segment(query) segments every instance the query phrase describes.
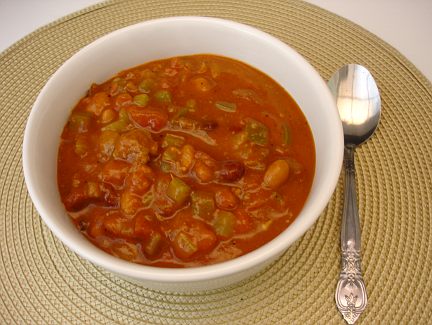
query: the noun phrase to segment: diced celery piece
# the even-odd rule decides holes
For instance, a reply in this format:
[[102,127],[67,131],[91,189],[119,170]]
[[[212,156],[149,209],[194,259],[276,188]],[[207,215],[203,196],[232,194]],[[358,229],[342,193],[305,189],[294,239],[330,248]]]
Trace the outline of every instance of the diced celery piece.
[[234,103],[222,101],[218,101],[216,102],[215,103],[215,107],[226,112],[236,112],[237,108],[237,105]]
[[183,232],[180,232],[175,238],[176,245],[178,249],[180,254],[184,257],[188,257],[192,255],[199,250],[197,246],[191,239],[188,235]]
[[161,243],[162,238],[161,234],[157,232],[153,232],[150,236],[150,238],[144,247],[144,252],[148,254],[149,255],[155,255]]
[[88,130],[91,120],[91,116],[89,113],[83,112],[78,112],[72,114],[69,120],[69,125],[72,130],[79,132],[85,132]]
[[194,215],[204,218],[208,218],[212,215],[215,210],[215,204],[212,193],[201,191],[195,191],[191,193],[191,196],[192,208]]
[[105,131],[109,130],[112,131],[118,131],[116,132],[122,131],[126,128],[129,123],[129,119],[128,114],[126,110],[122,108],[119,112],[119,119],[107,125],[100,130]]
[[289,125],[283,124],[282,127],[282,140],[284,145],[287,145],[291,144],[292,139],[291,130],[288,126]]
[[168,162],[164,161],[161,161],[160,164],[160,168],[162,172],[166,173],[170,173],[172,170],[172,164]]
[[141,93],[150,93],[152,89],[153,89],[155,85],[155,81],[152,79],[146,78],[148,79],[144,79],[139,85],[138,88]]
[[213,221],[213,227],[217,235],[224,237],[229,237],[233,234],[235,222],[235,217],[233,213],[225,211],[218,211]]
[[179,136],[172,134],[166,134],[163,140],[162,144],[162,148],[165,148],[169,146],[180,147],[184,144],[185,138],[181,136]]
[[127,112],[124,108],[120,109],[119,114],[119,120],[121,120],[127,122],[129,121],[129,117]]
[[248,138],[248,140],[256,144],[263,146],[267,145],[268,141],[268,129],[265,125],[260,122],[253,119],[248,119],[246,124],[246,128],[245,128]]
[[118,120],[116,121],[111,123],[102,128],[101,130],[104,131],[110,130],[111,131],[121,131],[125,129],[128,123],[122,120]]
[[180,157],[180,151],[178,148],[171,146],[170,146],[166,148],[162,155],[162,161],[169,162],[177,162]]
[[141,94],[134,96],[133,100],[134,104],[135,104],[142,107],[146,106],[149,100],[149,96],[146,94]]
[[111,89],[110,91],[111,95],[116,95],[120,93],[123,93],[127,82],[125,79],[119,77],[115,77],[111,82]]
[[171,93],[167,90],[159,90],[154,94],[154,98],[159,102],[166,103],[170,103],[171,101]]
[[173,177],[167,188],[167,193],[168,197],[175,201],[179,205],[184,203],[188,198],[190,194],[191,190],[191,189],[188,185],[178,178],[174,177]]

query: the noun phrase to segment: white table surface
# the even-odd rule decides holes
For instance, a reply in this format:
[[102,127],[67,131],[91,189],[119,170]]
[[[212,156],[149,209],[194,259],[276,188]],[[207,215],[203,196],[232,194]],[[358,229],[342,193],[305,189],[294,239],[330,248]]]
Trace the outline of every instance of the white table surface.
[[[370,31],[397,49],[413,63],[428,79],[432,81],[432,0],[306,0],[309,2],[331,11],[356,23]],[[18,40],[38,28],[63,16],[101,1],[97,0],[0,0],[0,52],[4,50]]]

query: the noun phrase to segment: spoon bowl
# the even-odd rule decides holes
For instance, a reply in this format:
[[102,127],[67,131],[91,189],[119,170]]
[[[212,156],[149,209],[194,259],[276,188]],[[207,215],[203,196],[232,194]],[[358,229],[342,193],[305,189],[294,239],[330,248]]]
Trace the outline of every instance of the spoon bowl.
[[381,109],[381,102],[378,88],[374,79],[369,71],[363,66],[356,64],[350,64],[343,67],[335,73],[329,81],[328,85],[335,99],[343,126],[345,145],[352,146],[357,146],[368,140],[375,130],[380,119]]

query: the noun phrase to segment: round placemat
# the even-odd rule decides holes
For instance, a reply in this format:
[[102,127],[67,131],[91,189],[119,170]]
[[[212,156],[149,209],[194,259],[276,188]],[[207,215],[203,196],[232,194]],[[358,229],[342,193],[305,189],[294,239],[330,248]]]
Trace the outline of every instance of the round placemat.
[[141,21],[164,16],[195,15],[222,17],[251,25],[272,34],[296,49],[327,79],[342,65],[355,62],[367,66],[374,75],[382,95],[382,121],[374,137],[358,150],[356,158],[359,208],[362,228],[363,269],[369,297],[368,307],[357,323],[402,323],[427,324],[432,313],[432,257],[431,208],[432,86],[401,54],[378,38],[353,23],[312,5],[297,1],[181,0],[145,1],[138,0],[103,3],[73,14],[40,29],[18,42],[0,55],[0,147],[0,187],[1,191],[0,224],[0,324],[111,324],[344,324],[335,306],[334,294],[340,267],[339,233],[342,205],[342,181],[316,224],[276,262],[259,274],[241,283],[218,290],[185,294],[157,292],[128,282],[80,258],[62,245],[42,222],[31,202],[23,180],[21,152],[25,123],[34,100],[48,78],[64,61],[85,45],[108,32]]

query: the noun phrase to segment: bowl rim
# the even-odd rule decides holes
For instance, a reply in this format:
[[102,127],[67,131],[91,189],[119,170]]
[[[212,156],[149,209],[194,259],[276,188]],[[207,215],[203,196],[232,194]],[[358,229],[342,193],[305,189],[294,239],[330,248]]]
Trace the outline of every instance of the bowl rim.
[[111,37],[126,33],[130,30],[167,22],[191,22],[216,24],[226,28],[235,29],[242,33],[251,34],[270,43],[288,56],[295,57],[296,61],[301,63],[305,71],[323,90],[323,96],[327,102],[326,106],[331,105],[337,111],[334,100],[324,81],[318,73],[306,59],[288,45],[275,37],[254,27],[222,18],[195,16],[177,16],[154,19],[127,26],[107,34],[88,44],[73,55],[60,66],[49,79],[40,92],[30,112],[25,128],[22,153],[23,157],[23,167],[25,182],[31,198],[36,209],[43,220],[54,234],[68,247],[77,254],[91,262],[115,273],[142,280],[157,281],[167,283],[181,283],[215,279],[238,273],[254,267],[284,252],[292,243],[300,238],[316,221],[326,206],[337,184],[342,164],[343,154],[343,132],[341,123],[335,123],[335,131],[341,135],[336,139],[336,147],[340,148],[339,153],[334,156],[334,164],[339,167],[333,169],[326,177],[327,191],[318,197],[314,203],[314,208],[307,217],[302,218],[302,224],[293,228],[293,223],[271,241],[246,254],[227,261],[205,266],[181,268],[166,268],[143,265],[123,260],[112,256],[98,248],[102,254],[94,254],[82,249],[60,229],[56,227],[50,214],[39,199],[34,189],[35,185],[31,164],[28,158],[28,149],[32,145],[31,136],[33,131],[32,121],[38,112],[38,108],[43,98],[49,93],[50,85],[56,82],[57,75],[61,74],[65,67],[72,61],[78,58],[85,52],[103,42],[109,41]]

